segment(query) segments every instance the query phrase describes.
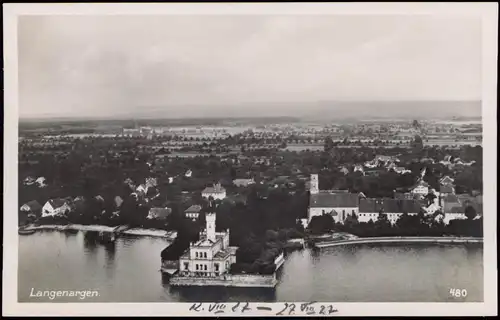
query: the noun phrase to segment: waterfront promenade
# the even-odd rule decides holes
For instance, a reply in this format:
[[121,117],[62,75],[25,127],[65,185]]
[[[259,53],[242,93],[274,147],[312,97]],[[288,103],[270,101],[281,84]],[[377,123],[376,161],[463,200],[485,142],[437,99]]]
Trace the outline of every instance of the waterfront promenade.
[[130,228],[123,225],[115,227],[106,226],[100,225],[84,225],[78,224],[56,225],[37,225],[33,224],[23,227],[23,229],[28,231],[31,230],[38,231],[42,230],[63,231],[71,230],[76,231],[106,232],[113,233],[119,235],[142,236],[165,238],[165,239],[174,240],[178,232],[172,231],[168,231],[156,229]]
[[349,245],[360,244],[383,243],[483,243],[483,238],[471,237],[369,237],[365,238],[360,238],[345,240],[341,240],[325,241],[316,243],[313,247],[319,248],[323,248],[336,246]]

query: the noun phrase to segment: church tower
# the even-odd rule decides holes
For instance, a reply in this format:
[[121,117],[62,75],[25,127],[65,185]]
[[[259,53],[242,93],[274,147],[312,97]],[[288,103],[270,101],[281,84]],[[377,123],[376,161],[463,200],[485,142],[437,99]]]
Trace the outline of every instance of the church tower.
[[319,192],[319,185],[318,174],[311,174],[310,183],[310,194],[318,194]]
[[206,216],[206,229],[207,239],[214,242],[216,241],[216,233],[215,228],[216,218],[216,214],[214,213],[207,213]]

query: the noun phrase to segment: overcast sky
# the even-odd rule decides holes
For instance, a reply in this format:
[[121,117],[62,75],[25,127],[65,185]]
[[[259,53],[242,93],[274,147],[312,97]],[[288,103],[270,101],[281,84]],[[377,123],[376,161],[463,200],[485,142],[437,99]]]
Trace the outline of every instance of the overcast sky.
[[134,113],[149,109],[163,111],[165,117],[196,116],[200,108],[227,105],[235,112],[254,103],[281,103],[275,106],[286,116],[287,102],[307,102],[341,100],[479,100],[481,91],[481,25],[479,19],[433,16],[227,16],[194,16],[25,16],[20,18],[18,27],[19,55],[19,112],[21,117],[51,116],[108,116]]

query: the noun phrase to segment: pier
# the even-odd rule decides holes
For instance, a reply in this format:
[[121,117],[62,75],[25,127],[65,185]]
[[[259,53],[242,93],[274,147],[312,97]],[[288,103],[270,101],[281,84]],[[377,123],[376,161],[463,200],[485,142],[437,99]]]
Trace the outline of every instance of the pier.
[[327,241],[323,242],[315,243],[314,247],[318,248],[322,248],[345,245],[361,244],[380,243],[483,243],[483,238],[471,237],[370,237],[368,238],[361,238],[345,240]]

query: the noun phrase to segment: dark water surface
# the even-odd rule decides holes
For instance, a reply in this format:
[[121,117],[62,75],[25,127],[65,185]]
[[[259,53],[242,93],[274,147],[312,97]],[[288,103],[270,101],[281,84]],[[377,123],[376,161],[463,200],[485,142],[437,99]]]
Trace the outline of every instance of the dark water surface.
[[[167,279],[159,272],[160,262],[160,253],[168,243],[165,239],[145,237],[121,237],[112,245],[97,244],[86,239],[82,232],[68,233],[53,231],[42,231],[32,235],[20,236],[19,249],[18,301],[23,302],[199,302],[232,301],[322,301],[345,302],[434,302],[459,301],[476,302],[483,301],[483,251],[481,245],[396,245],[388,244],[334,247],[317,252],[306,250],[289,254],[285,263],[278,275],[280,282],[276,289],[244,288],[170,288]],[[30,297],[31,293],[46,290],[97,290],[100,296],[82,299],[71,297]],[[450,295],[450,289],[464,289],[468,292],[466,298],[455,298]]]

